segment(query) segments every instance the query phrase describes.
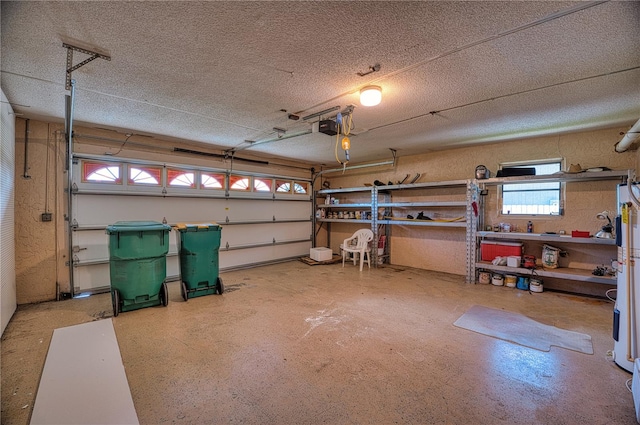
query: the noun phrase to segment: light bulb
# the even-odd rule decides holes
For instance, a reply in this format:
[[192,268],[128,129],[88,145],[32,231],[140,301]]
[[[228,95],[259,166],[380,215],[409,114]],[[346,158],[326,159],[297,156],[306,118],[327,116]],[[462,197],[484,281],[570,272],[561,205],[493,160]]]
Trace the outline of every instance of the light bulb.
[[381,88],[378,86],[368,86],[363,88],[360,92],[360,101],[363,106],[373,106],[378,105],[381,101]]
[[348,137],[344,137],[342,140],[342,149],[345,150],[349,150],[350,148],[350,140]]

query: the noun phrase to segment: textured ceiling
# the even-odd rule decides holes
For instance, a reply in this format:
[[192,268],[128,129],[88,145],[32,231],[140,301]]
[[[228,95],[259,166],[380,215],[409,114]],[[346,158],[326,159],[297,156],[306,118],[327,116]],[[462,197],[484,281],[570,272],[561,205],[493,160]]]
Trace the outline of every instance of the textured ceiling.
[[[399,156],[446,148],[556,133],[631,124],[640,118],[640,2],[315,2],[106,2],[1,1],[2,88],[15,110],[26,117],[62,121],[64,117],[66,50],[62,45],[67,43],[109,55],[112,60],[97,59],[72,72],[76,82],[75,123],[139,134],[154,134],[173,141],[191,140],[228,150],[295,159],[313,163],[334,163],[335,138],[319,133],[294,136],[312,130],[312,120],[289,120],[289,112],[304,116],[336,106],[354,105],[351,159],[353,163],[390,158],[389,148],[397,149]],[[360,107],[357,90],[370,83],[382,86],[383,102],[375,107]],[[363,77],[356,75],[379,63],[382,69]],[[89,57],[76,52],[73,65]],[[274,127],[286,129],[285,133],[274,131]]]

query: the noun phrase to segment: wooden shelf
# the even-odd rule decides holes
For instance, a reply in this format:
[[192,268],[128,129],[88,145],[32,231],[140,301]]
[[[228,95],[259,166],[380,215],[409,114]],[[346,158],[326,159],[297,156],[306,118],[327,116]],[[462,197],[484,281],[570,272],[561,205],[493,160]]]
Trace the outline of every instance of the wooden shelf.
[[575,174],[571,174],[562,172],[550,175],[519,176],[483,179],[476,180],[478,184],[494,185],[498,185],[516,183],[531,183],[554,182],[578,182],[602,180],[625,180],[628,175],[629,170],[609,170],[611,171],[591,172],[583,172]]
[[594,237],[587,238],[573,237],[566,235],[558,235],[531,233],[507,232],[478,231],[476,235],[480,238],[509,240],[520,241],[525,240],[547,242],[582,244],[604,245],[615,246],[615,239],[594,238]]
[[430,202],[386,202],[378,203],[378,208],[401,208],[424,207],[466,207],[466,201],[434,201]]
[[319,204],[315,206],[318,208],[366,208],[371,209],[371,203],[343,203],[341,204]]
[[435,227],[446,227],[465,228],[467,223],[463,221],[453,222],[449,222],[430,220],[404,219],[400,220],[383,219],[378,221],[379,224],[396,225],[416,226]]
[[[578,269],[572,268],[563,268],[549,269],[537,268],[533,274],[542,277],[546,277],[564,279],[584,282],[588,282],[611,285],[616,285],[617,281],[615,276],[599,276],[593,275],[591,270]],[[531,276],[533,270],[525,268],[502,266],[496,266],[489,262],[476,262],[476,268],[479,269],[489,270],[502,272],[508,274],[515,274]]]

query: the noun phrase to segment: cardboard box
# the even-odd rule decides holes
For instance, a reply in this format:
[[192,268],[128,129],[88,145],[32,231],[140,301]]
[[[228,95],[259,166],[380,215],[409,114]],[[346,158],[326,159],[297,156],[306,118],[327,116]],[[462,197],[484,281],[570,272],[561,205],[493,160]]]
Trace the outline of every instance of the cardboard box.
[[507,242],[487,240],[481,240],[481,261],[493,261],[497,257],[521,256],[523,252],[523,244],[520,242]]
[[507,259],[507,266],[510,267],[520,267],[521,263],[521,257],[519,256],[508,256]]
[[333,254],[331,249],[329,248],[323,247],[320,247],[316,248],[311,248],[310,251],[310,258],[316,261],[328,261],[332,259]]

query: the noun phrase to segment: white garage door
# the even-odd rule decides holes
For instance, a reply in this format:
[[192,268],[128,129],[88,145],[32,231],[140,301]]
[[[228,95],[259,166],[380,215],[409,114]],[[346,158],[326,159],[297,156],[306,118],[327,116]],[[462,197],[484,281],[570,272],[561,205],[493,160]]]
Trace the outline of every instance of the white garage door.
[[[110,287],[108,238],[105,227],[118,221],[157,221],[174,225],[178,223],[219,223],[222,227],[219,260],[220,270],[262,264],[307,255],[311,246],[312,224],[311,184],[308,180],[287,177],[258,175],[240,172],[227,172],[223,170],[194,169],[187,166],[152,163],[129,163],[110,161],[98,157],[76,156],[73,171],[74,180],[72,206],[73,285],[75,294],[106,291]],[[176,231],[170,231],[170,243],[167,261],[167,277],[170,281],[180,277]]]

